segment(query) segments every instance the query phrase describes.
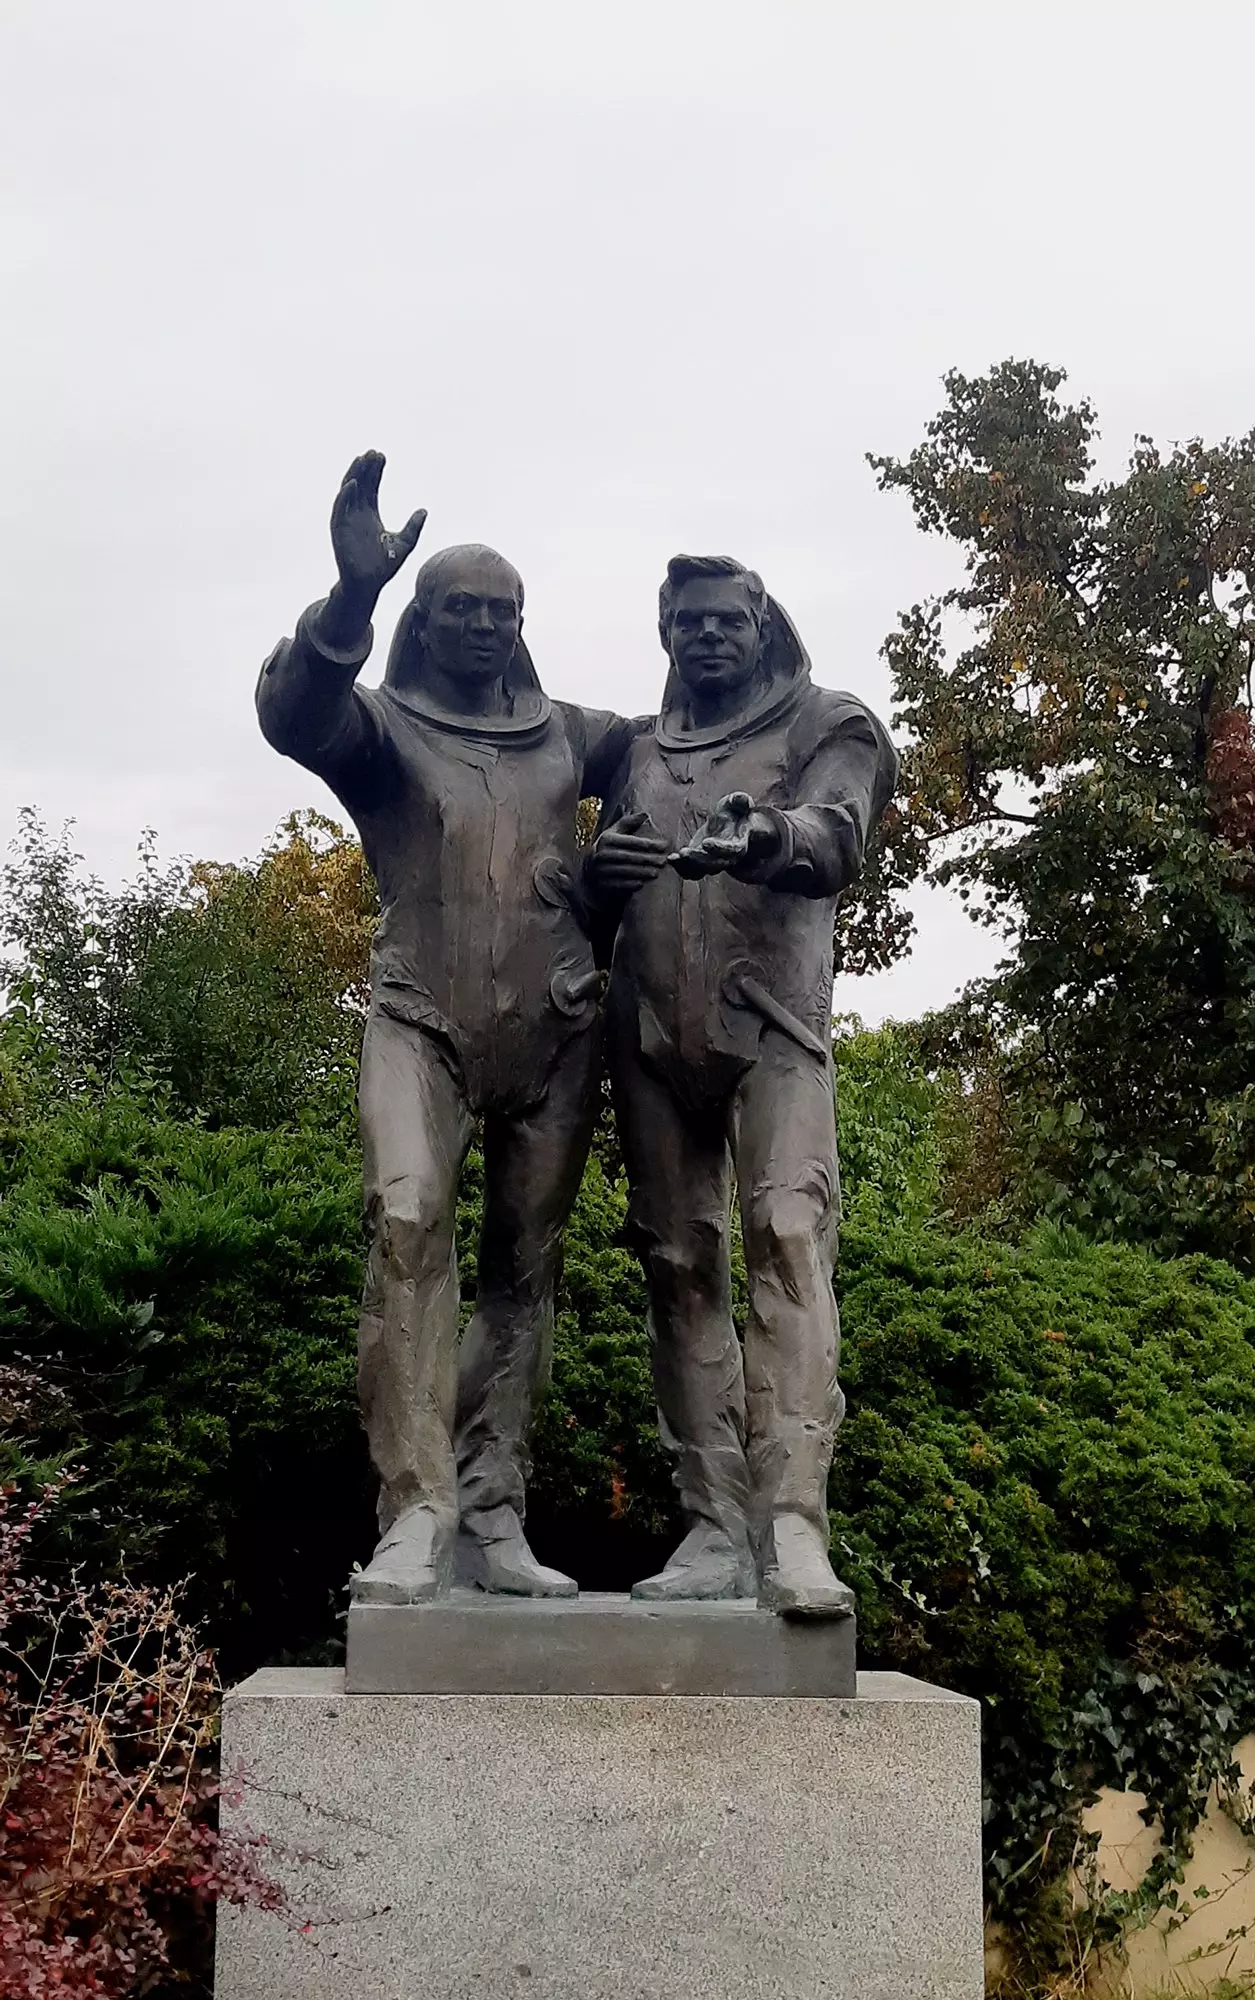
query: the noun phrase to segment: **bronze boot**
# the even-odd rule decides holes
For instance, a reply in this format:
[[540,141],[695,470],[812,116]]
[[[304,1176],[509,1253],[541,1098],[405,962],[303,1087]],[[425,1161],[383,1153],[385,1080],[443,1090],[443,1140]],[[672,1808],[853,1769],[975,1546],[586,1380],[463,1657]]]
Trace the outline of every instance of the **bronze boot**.
[[456,1541],[456,1582],[494,1593],[547,1598],[564,1598],[579,1595],[575,1580],[538,1562],[525,1539],[522,1524],[514,1508],[503,1505],[488,1511],[464,1516]]

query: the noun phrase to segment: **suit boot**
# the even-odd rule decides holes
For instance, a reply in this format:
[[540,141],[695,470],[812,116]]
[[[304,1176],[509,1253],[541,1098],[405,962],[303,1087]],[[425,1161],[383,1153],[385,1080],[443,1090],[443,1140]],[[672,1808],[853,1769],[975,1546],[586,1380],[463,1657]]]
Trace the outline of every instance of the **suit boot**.
[[756,1582],[745,1504],[747,1485],[743,1455],[739,1447],[718,1450],[681,1452],[676,1476],[688,1531],[662,1571],[633,1585],[631,1595],[634,1600],[653,1602],[742,1598],[755,1594]]
[[801,1514],[782,1512],[772,1518],[758,1594],[761,1607],[789,1616],[813,1618],[842,1619],[852,1616],[855,1610],[854,1592],[834,1574],[829,1557],[827,1533],[821,1533],[813,1521]]
[[787,1616],[838,1619],[854,1615],[855,1593],[834,1574],[829,1557],[829,1529],[826,1501],[827,1477],[832,1455],[832,1432],[815,1425],[796,1423],[780,1426],[778,1436],[750,1451],[757,1477],[761,1527],[758,1540],[760,1606]]
[[446,1590],[451,1578],[453,1547],[453,1524],[444,1511],[421,1501],[403,1510],[383,1533],[368,1567],[350,1578],[351,1602],[362,1604],[404,1605],[424,1601]]
[[455,1562],[457,1582],[490,1592],[533,1597],[573,1597],[579,1594],[577,1582],[558,1571],[539,1564],[525,1539],[522,1524],[513,1506],[502,1505],[492,1509],[464,1514],[457,1538]]

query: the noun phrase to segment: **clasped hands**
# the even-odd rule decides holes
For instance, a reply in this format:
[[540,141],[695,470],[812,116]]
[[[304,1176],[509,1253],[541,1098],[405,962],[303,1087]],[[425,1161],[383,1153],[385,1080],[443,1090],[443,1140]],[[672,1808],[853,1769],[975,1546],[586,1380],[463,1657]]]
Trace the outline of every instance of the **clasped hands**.
[[690,843],[676,852],[657,832],[645,811],[627,815],[599,836],[586,859],[586,875],[594,894],[614,898],[625,897],[647,885],[667,864],[682,876],[693,879],[721,872],[735,874],[764,865],[781,851],[781,835],[774,816],[755,807],[749,793],[733,791],[717,803]]

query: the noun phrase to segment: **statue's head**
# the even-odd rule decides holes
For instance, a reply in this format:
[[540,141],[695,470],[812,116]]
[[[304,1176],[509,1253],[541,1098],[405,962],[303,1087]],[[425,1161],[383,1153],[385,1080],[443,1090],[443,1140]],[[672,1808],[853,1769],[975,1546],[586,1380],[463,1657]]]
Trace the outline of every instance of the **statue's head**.
[[696,695],[729,692],[748,685],[766,655],[771,610],[760,576],[732,558],[678,555],[670,561],[659,599],[659,634],[684,687]]
[[473,682],[504,677],[514,657],[522,632],[523,586],[516,569],[495,551],[483,545],[459,545],[436,552],[418,571],[411,617],[413,633],[428,661],[446,674]]
[[[418,570],[413,598],[397,622],[384,679],[393,693],[444,728],[467,729],[477,736],[522,735],[546,727],[550,711],[523,637],[523,585],[517,571],[498,552],[481,545],[460,545],[438,551]],[[472,691],[490,699],[494,680],[503,683],[505,704],[482,703]]]

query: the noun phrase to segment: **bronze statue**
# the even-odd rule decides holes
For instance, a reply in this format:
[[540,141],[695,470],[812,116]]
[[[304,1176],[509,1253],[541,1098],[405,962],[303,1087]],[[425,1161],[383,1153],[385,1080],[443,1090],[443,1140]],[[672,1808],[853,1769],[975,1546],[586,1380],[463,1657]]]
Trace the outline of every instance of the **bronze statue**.
[[[630,1223],[646,1274],[661,1428],[673,1455],[687,1533],[662,1573],[636,1585],[634,1597],[657,1600],[758,1594],[760,1603],[786,1613],[843,1617],[854,1599],[829,1566],[826,1482],[843,1401],[837,1380],[839,1325],[831,1278],[839,1200],[831,1044],[834,909],[838,895],[858,874],[866,841],[892,794],[897,760],[881,725],[857,699],[812,685],[808,659],[792,623],[755,573],[726,558],[674,558],[660,594],[660,633],[671,664],[654,731],[636,736],[604,797],[603,830],[584,866],[590,896],[610,925],[618,920],[607,1006],[607,1053],[631,1195]],[[743,1353],[732,1321],[728,1221],[735,1173],[750,1298]]]
[[[377,504],[383,457],[372,451],[353,461],[334,505],[331,528],[339,580],[265,663],[257,693],[259,716],[269,742],[326,780],[355,822],[381,895],[359,1087],[369,1251],[360,1327],[359,1382],[364,1419],[380,1483],[380,1540],[370,1565],[352,1579],[355,1602],[410,1603],[439,1592],[456,1576],[491,1590],[546,1596],[575,1594],[573,1581],[536,1563],[523,1534],[528,1424],[550,1363],[555,1275],[563,1226],[579,1184],[595,1116],[599,1054],[598,979],[576,892],[575,812],[580,797],[602,794],[633,733],[618,717],[547,700],[522,637],[523,587],[516,570],[490,548],[447,548],[424,564],[394,638],[382,687],[354,685],[371,649],[378,596],[415,547],[426,516],[416,513],[397,535],[384,531]],[[483,1120],[485,1195],[475,1310],[459,1348],[454,1224],[457,1184],[478,1118]]]

